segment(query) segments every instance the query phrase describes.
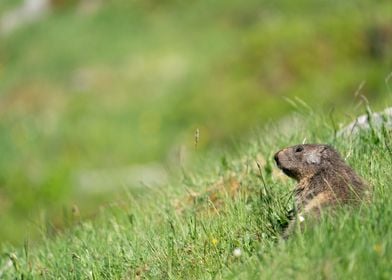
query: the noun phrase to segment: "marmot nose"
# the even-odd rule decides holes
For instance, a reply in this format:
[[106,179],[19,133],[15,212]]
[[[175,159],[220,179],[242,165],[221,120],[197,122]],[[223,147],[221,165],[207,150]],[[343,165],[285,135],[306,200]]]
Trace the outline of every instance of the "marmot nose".
[[279,157],[278,156],[279,152],[278,152],[274,155],[274,159],[277,165],[279,165]]

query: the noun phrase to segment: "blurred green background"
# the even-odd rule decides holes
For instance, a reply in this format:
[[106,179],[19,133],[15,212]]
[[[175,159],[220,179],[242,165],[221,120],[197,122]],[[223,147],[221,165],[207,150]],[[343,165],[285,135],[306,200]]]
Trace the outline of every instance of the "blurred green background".
[[166,0],[101,1],[97,0],[1,0],[0,8],[0,243],[20,243],[26,238],[34,238],[40,233],[42,221],[56,231],[67,225],[67,213],[88,218],[101,206],[115,199],[115,193],[129,187],[141,193],[145,187],[165,184],[172,171],[188,164],[194,153],[194,135],[197,128],[200,132],[198,152],[221,145],[227,145],[249,133],[251,129],[288,114],[294,109],[286,99],[300,98],[315,110],[335,110],[344,113],[345,108],[358,104],[357,88],[373,104],[382,108],[391,94],[387,78],[392,69],[392,2],[367,0],[323,1],[198,0],[194,1]]

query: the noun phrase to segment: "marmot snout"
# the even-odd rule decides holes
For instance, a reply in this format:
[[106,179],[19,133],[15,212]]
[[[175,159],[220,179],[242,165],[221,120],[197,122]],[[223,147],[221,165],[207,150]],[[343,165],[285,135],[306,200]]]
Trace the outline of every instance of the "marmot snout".
[[[308,213],[319,213],[322,207],[331,206],[341,203],[346,203],[363,200],[368,192],[368,187],[364,181],[350,168],[340,156],[338,152],[329,145],[317,144],[305,144],[290,147],[283,149],[275,154],[274,158],[279,168],[287,175],[295,179],[298,183],[294,190],[295,202],[295,210],[297,214],[302,216]],[[295,218],[290,223],[285,235],[287,235],[292,229]]]

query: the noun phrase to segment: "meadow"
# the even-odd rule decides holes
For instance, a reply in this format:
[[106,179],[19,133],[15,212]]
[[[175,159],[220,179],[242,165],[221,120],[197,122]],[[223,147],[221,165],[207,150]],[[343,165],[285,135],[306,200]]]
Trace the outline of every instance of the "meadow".
[[[40,245],[31,245],[27,240],[22,248],[6,247],[0,260],[1,276],[12,279],[199,279],[370,279],[390,279],[392,275],[390,263],[392,240],[390,235],[392,206],[389,196],[390,168],[392,156],[391,130],[386,129],[370,130],[348,137],[337,137],[329,118],[307,111],[297,113],[290,124],[297,128],[288,133],[284,127],[288,124],[276,123],[260,131],[250,140],[238,145],[234,152],[221,151],[202,156],[197,162],[198,168],[191,172],[185,170],[181,176],[163,189],[148,189],[141,195],[124,192],[121,199],[102,209],[96,219],[82,222],[75,213],[68,218],[75,224],[72,228],[54,236],[48,235],[46,227],[42,227],[42,241]],[[291,206],[291,193],[294,183],[275,168],[271,155],[281,147],[300,142],[305,138],[310,142],[328,143],[338,148],[345,159],[373,186],[373,196],[371,202],[354,209],[343,207],[332,215],[324,214],[319,224],[308,222],[303,233],[298,231],[286,241],[280,238],[287,211]]]
[[[392,4],[388,1],[309,1],[200,0],[189,3],[174,0],[156,1],[96,1],[97,5],[88,6],[76,1],[52,1],[53,9],[41,19],[0,37],[0,223],[1,275],[9,277],[114,278],[150,277],[179,278],[235,278],[239,275],[283,276],[305,271],[309,264],[314,270],[306,278],[325,272],[326,277],[345,276],[355,270],[358,277],[365,277],[366,268],[382,278],[390,275],[386,265],[391,240],[380,236],[387,233],[390,209],[386,188],[390,135],[373,133],[353,139],[340,139],[335,135],[339,128],[350,122],[370,104],[374,112],[391,105],[391,80]],[[278,240],[280,225],[288,206],[291,182],[279,175],[270,158],[278,148],[304,141],[327,142],[337,146],[360,173],[376,186],[375,204],[363,210],[364,214],[353,217],[345,213],[334,224],[327,220],[312,231],[281,245]],[[0,19],[23,1],[4,0],[0,4]],[[240,249],[240,258],[232,254],[236,248]],[[341,244],[350,235],[352,241]]]

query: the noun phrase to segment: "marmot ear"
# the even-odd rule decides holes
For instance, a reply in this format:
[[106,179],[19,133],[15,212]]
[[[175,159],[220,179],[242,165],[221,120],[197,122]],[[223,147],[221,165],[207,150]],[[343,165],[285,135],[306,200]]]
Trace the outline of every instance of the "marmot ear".
[[306,163],[311,164],[320,164],[321,160],[321,154],[316,151],[311,151],[313,152],[307,153],[305,155],[305,159]]

